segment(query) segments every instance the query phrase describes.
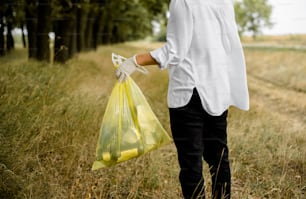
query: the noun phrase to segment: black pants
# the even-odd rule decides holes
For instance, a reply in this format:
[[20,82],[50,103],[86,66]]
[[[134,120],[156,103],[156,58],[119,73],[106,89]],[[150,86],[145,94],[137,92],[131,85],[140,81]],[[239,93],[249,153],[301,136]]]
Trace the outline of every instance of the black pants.
[[227,110],[220,116],[210,116],[202,107],[198,93],[195,88],[190,102],[186,106],[178,108],[170,108],[170,120],[172,133],[177,150],[179,163],[181,169],[179,177],[183,194],[186,199],[199,198],[205,198],[204,183],[202,172],[203,158],[208,163],[212,179],[212,198],[215,199],[224,198],[229,199],[230,197],[231,178],[230,169],[228,158],[227,135]]

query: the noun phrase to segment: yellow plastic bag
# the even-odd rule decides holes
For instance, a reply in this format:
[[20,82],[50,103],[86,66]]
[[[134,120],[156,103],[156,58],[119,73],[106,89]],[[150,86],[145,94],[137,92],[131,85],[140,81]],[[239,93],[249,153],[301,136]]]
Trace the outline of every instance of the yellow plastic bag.
[[100,168],[112,166],[116,164],[142,155],[148,152],[156,149],[164,145],[169,144],[172,140],[162,126],[156,117],[141,91],[134,81],[128,76],[125,82],[119,83],[117,81],[113,89],[104,114],[96,150],[96,159],[93,164],[92,171]]

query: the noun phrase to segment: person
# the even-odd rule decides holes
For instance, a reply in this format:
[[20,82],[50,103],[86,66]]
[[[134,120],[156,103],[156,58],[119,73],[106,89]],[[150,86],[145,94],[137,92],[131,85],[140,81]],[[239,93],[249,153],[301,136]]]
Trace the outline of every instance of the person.
[[116,74],[120,81],[124,81],[126,77],[130,75],[140,67],[157,64],[162,69],[169,68],[169,80],[167,101],[170,115],[170,124],[173,138],[177,151],[180,169],[179,178],[184,198],[188,199],[195,198],[205,198],[203,171],[203,159],[208,163],[212,181],[212,198],[224,198],[229,199],[231,195],[231,174],[229,160],[229,151],[227,141],[227,123],[228,107],[233,106],[243,110],[249,110],[249,97],[247,84],[246,69],[243,51],[237,30],[234,10],[231,0],[171,0],[169,8],[169,16],[167,28],[167,40],[163,46],[149,52],[135,55],[129,58],[118,67]]

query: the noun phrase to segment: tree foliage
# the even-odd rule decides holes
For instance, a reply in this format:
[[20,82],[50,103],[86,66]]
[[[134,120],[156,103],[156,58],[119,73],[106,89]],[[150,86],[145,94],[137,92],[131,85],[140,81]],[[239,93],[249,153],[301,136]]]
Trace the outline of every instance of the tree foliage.
[[[55,60],[60,62],[64,62],[78,52],[97,49],[97,45],[121,42],[143,38],[152,34],[152,20],[160,20],[166,11],[169,1],[153,0],[2,0],[0,8],[0,27],[1,31],[0,45],[2,40],[4,41],[4,27],[23,27],[25,23],[28,34],[28,41],[29,57],[32,58],[49,61],[49,41],[48,32],[55,32],[55,46],[54,50]],[[12,7],[11,13],[15,13],[13,17],[4,14]],[[8,24],[7,20],[16,18],[15,22]],[[13,1],[17,6],[11,6]],[[0,46],[0,49],[5,49]]]
[[270,27],[273,25],[270,20],[271,15],[272,11],[272,7],[268,2],[268,0],[242,0],[240,1],[236,1],[234,6],[235,8],[236,15],[236,19],[238,26],[238,30],[240,35],[244,34],[244,33],[248,32],[252,33],[253,37],[255,37],[259,34],[261,33],[262,28],[266,27]]

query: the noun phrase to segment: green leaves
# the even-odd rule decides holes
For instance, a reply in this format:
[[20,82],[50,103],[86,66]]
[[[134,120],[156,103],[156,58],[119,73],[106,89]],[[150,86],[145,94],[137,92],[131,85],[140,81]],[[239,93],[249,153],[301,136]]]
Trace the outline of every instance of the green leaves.
[[[38,58],[38,52],[49,51],[48,42],[48,32],[54,32],[56,36],[55,39],[55,48],[54,52],[56,61],[64,62],[71,57],[77,52],[96,49],[98,45],[142,39],[148,36],[152,36],[153,30],[152,21],[158,22],[164,26],[165,14],[167,10],[169,1],[155,0],[51,0],[3,0],[0,4],[0,27],[8,26],[8,33],[14,27],[18,26],[22,28],[26,23],[28,34],[29,58]],[[4,48],[4,34],[4,29],[0,28],[0,50]],[[44,44],[44,48],[39,47],[40,44]],[[4,15],[9,12],[10,16]],[[46,57],[45,61],[50,61]],[[6,23],[4,25],[4,16]],[[37,28],[43,28],[43,31]],[[44,34],[44,37],[39,37]],[[24,43],[27,40],[23,39]],[[10,9],[10,12],[6,11]],[[41,10],[46,9],[47,11]]]
[[272,6],[268,4],[268,0],[243,0],[241,1],[236,1],[235,3],[236,21],[237,21],[239,34],[241,35],[247,32],[251,32],[253,36],[254,37],[255,37],[259,34],[260,34],[263,27],[270,27],[273,25],[270,20],[271,15],[272,11]]

